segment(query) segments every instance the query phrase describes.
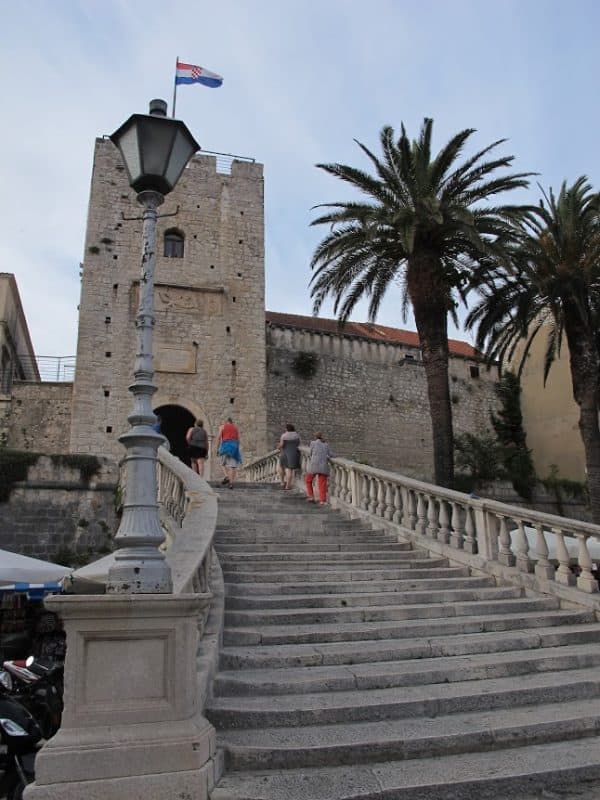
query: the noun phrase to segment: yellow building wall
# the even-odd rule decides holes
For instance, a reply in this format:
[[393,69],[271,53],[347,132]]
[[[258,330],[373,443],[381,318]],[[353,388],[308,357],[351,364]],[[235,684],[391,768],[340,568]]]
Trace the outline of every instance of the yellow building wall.
[[[579,430],[579,409],[573,398],[569,362],[569,351],[565,340],[562,344],[561,353],[552,366],[545,387],[543,381],[543,369],[546,346],[546,339],[543,329],[535,339],[529,352],[521,377],[521,403],[524,427],[538,477],[545,478],[550,474],[553,464],[558,468],[558,477],[580,481],[585,480],[585,458]],[[516,371],[520,357],[519,353],[510,369]]]

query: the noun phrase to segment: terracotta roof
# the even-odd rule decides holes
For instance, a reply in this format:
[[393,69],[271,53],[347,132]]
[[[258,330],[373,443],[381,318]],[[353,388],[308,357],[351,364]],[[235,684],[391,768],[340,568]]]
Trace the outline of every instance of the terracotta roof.
[[[289,327],[336,335],[354,336],[373,341],[411,346],[416,348],[420,346],[419,337],[416,332],[395,328],[374,323],[360,323],[347,321],[341,330],[336,319],[331,319],[285,313],[266,311],[266,320],[267,324]],[[452,354],[474,359],[482,359],[481,353],[468,343],[460,340],[449,339],[449,349]]]

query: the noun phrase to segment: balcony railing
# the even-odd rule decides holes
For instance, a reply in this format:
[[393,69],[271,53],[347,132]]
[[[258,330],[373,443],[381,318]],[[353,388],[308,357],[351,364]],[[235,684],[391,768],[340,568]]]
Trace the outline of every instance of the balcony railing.
[[4,393],[10,393],[13,383],[21,381],[42,382],[72,382],[74,379],[76,356],[43,356],[17,355],[15,359],[0,370],[0,390]]
[[197,154],[200,156],[211,156],[216,158],[216,168],[218,173],[225,174],[231,174],[231,166],[234,161],[240,161],[248,163],[256,163],[254,158],[225,153],[219,152],[202,150]]

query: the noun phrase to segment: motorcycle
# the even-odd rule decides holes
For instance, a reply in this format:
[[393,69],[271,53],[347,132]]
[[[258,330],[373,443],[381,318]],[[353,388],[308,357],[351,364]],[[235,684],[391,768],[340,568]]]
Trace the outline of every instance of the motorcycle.
[[22,800],[25,787],[34,780],[34,764],[38,746],[42,738],[42,731],[31,714],[17,696],[10,694],[12,682],[8,673],[0,670],[0,686],[2,690],[0,697],[0,797],[6,796],[7,800]]
[[12,694],[20,700],[36,721],[40,728],[44,739],[50,739],[59,729],[63,707],[63,664],[43,662],[31,656],[24,661],[18,660],[4,662],[3,666],[10,679]]

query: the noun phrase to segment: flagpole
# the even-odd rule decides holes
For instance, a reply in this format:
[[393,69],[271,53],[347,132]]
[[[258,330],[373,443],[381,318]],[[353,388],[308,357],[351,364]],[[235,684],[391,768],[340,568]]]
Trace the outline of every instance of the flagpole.
[[178,55],[176,58],[176,64],[174,80],[173,102],[172,105],[172,118],[175,118],[176,101],[177,85],[177,75]]

